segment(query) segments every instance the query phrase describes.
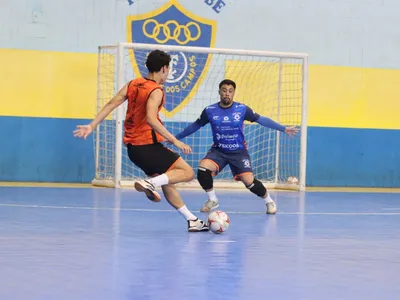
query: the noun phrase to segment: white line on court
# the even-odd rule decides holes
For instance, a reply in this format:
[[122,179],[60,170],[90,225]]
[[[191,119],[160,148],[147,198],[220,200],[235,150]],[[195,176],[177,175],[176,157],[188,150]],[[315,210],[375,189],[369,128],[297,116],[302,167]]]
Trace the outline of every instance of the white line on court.
[[[0,207],[6,207],[29,208],[57,209],[66,209],[87,210],[120,211],[145,212],[176,212],[176,210],[170,209],[155,209],[133,208],[123,208],[101,207],[70,206],[61,206],[39,205],[18,204],[14,204],[0,203]],[[400,211],[398,212],[278,212],[277,215],[321,215],[344,216],[370,216],[389,215],[400,216]],[[226,213],[231,214],[266,214],[262,211],[255,212],[245,211],[225,211]],[[200,211],[193,211],[198,213]]]
[[206,242],[211,243],[233,243],[237,241],[229,240],[210,240]]

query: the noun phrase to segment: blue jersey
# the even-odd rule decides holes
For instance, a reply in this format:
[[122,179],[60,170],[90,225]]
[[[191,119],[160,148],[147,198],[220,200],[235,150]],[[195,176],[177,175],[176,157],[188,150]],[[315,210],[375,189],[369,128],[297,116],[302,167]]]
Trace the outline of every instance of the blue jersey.
[[247,106],[238,102],[234,102],[230,107],[226,108],[221,107],[218,103],[213,104],[205,108],[196,123],[203,126],[210,122],[212,130],[214,147],[223,152],[241,151],[247,149],[244,134],[244,121],[248,121],[253,122],[257,121],[260,116]]

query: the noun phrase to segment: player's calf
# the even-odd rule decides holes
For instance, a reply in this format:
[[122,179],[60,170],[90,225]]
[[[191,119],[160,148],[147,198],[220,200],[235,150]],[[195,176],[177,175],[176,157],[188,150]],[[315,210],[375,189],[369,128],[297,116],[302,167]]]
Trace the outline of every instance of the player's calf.
[[198,169],[197,178],[199,182],[199,183],[205,191],[206,191],[209,198],[200,210],[202,212],[209,212],[214,209],[216,209],[219,205],[215,192],[213,188],[213,184],[212,171],[203,167],[199,167]]
[[266,188],[265,187],[260,181],[255,178],[254,179],[253,183],[247,186],[246,186],[251,192],[260,197],[264,199],[266,204],[267,209],[266,213],[269,214],[275,214],[277,210],[276,204],[275,203],[268,193]]
[[245,187],[247,188],[253,193],[259,197],[263,198],[267,195],[267,191],[265,187],[260,181],[255,178],[254,179],[253,183]]

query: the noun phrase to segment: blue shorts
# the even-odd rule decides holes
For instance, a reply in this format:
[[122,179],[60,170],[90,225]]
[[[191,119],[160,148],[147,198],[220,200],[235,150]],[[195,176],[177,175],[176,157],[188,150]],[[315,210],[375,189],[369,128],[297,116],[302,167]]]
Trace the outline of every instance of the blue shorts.
[[225,153],[218,150],[214,148],[211,148],[203,159],[206,160],[210,160],[216,165],[217,169],[216,175],[223,170],[228,163],[235,180],[239,180],[240,175],[247,173],[253,173],[250,157],[248,151],[246,150],[239,152],[229,153]]

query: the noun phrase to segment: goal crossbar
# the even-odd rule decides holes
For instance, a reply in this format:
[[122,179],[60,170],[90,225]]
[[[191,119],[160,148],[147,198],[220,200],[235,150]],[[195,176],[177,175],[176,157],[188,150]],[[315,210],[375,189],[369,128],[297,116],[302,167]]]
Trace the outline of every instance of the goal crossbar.
[[[278,182],[278,170],[274,174],[275,180],[261,180],[268,188],[297,190],[304,191],[306,184],[307,123],[308,75],[308,53],[299,53],[253,50],[199,47],[133,43],[120,43],[115,45],[105,45],[99,46],[98,86],[98,93],[97,109],[99,110],[104,103],[105,97],[102,93],[106,81],[109,86],[113,83],[112,92],[107,92],[109,98],[131,78],[127,78],[127,69],[132,68],[127,61],[128,51],[149,51],[155,49],[171,52],[194,53],[208,55],[215,55],[219,58],[227,60],[233,57],[252,57],[277,59],[279,65],[278,72],[278,91],[277,99],[281,100],[283,93],[280,89],[284,80],[282,72],[282,60],[295,59],[301,60],[301,82],[295,84],[301,84],[301,103],[298,109],[301,110],[299,117],[301,121],[299,125],[301,134],[298,158],[299,171],[297,175],[299,181],[295,183],[282,180]],[[112,119],[115,123],[110,134],[114,134],[115,144],[106,151],[114,151],[111,159],[113,166],[107,166],[113,169],[111,176],[99,176],[101,165],[102,147],[102,127],[96,130],[95,154],[96,175],[91,184],[98,186],[117,187],[133,186],[133,180],[122,177],[122,155],[123,146],[122,142],[123,130],[124,109],[121,105],[116,110]],[[276,150],[274,159],[276,166],[280,164],[282,148],[281,143],[282,135],[279,133],[274,137]],[[231,188],[244,188],[243,184],[238,184],[235,180],[215,180],[215,186]],[[107,55],[113,57],[106,63],[113,64],[112,70],[106,79],[103,71],[107,68],[102,59]],[[178,184],[179,187],[192,188],[201,188],[195,179],[192,183]],[[206,89],[215,89],[215,83]],[[278,111],[284,106],[278,102]],[[221,66],[217,65],[223,73],[222,61]],[[266,136],[260,136],[259,139],[266,139]],[[289,74],[287,78],[295,77]]]
[[119,47],[127,49],[146,50],[153,49],[157,49],[168,52],[171,51],[177,51],[198,53],[211,54],[241,55],[242,56],[258,56],[271,57],[294,58],[308,58],[309,54],[307,53],[283,52],[260,50],[234,49],[224,48],[210,48],[206,47],[186,46],[164,45],[153,44],[137,43],[118,43],[120,44],[108,45],[102,45],[98,47],[104,49],[108,48],[111,49],[115,49]]

